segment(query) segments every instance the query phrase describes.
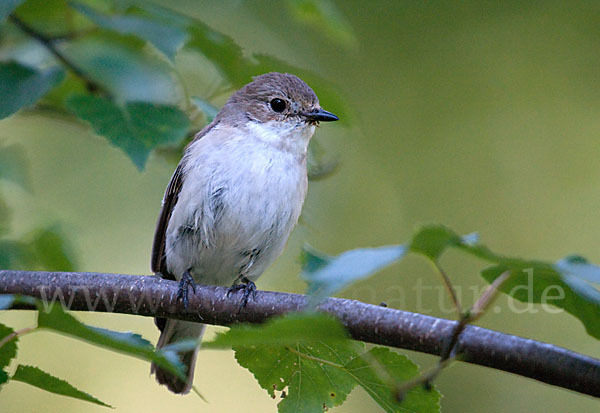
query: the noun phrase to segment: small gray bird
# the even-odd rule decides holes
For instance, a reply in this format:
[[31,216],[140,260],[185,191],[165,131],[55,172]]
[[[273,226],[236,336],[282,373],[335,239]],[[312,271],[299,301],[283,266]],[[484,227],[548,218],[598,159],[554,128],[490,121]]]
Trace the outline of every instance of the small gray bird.
[[[309,142],[319,121],[336,121],[339,117],[322,109],[313,90],[299,78],[291,74],[269,73],[260,76],[233,94],[212,122],[199,132],[188,146],[167,187],[156,229],[152,255],[152,271],[167,279],[179,280],[179,297],[187,307],[189,287],[195,292],[195,283],[227,286],[244,289],[243,306],[255,288],[254,282],[281,253],[300,215],[307,190],[306,156]],[[161,332],[157,347],[162,347],[182,339],[200,339],[206,326],[198,323],[156,318],[156,323]],[[157,366],[151,366],[158,382],[165,385],[174,393],[188,393],[192,384],[197,349],[179,355],[187,370],[187,380],[183,381]]]

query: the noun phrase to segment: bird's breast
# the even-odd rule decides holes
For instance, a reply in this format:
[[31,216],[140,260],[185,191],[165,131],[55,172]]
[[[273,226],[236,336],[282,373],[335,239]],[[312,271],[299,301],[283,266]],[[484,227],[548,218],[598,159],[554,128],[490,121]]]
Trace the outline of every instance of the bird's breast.
[[281,252],[299,217],[306,193],[307,183],[305,162],[293,154],[262,142],[254,142],[254,146],[248,140],[229,140],[213,147],[207,146],[199,157],[189,159],[184,183],[168,227],[167,242],[167,260],[177,264],[178,269],[196,268],[205,277],[214,277],[214,283],[236,274],[253,260],[251,277],[257,277]]

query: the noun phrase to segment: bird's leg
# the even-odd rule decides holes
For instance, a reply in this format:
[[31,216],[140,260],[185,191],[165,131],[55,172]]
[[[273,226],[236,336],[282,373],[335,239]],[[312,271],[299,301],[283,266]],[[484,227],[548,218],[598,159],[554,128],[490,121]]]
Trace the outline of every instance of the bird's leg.
[[179,286],[178,290],[177,299],[182,301],[186,310],[187,310],[189,302],[188,299],[188,289],[191,287],[194,294],[196,293],[196,285],[194,280],[190,272],[191,268],[186,270],[183,274],[179,282]]
[[[238,312],[247,305],[248,300],[251,293],[254,300],[256,296],[256,291],[257,289],[255,283],[246,277],[244,276],[239,277],[229,289],[227,295],[228,297],[232,292],[236,292],[243,289],[243,295],[241,303]],[[242,283],[238,283],[239,280]]]

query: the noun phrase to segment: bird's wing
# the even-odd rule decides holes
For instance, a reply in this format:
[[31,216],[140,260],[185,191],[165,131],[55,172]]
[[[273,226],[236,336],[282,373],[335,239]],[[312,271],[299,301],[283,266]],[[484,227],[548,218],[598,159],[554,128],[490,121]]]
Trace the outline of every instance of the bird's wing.
[[167,188],[163,199],[162,206],[155,231],[151,262],[151,270],[156,273],[161,273],[163,278],[175,280],[174,276],[167,271],[165,251],[167,227],[172,213],[177,201],[183,182],[183,163],[180,163],[172,176]]
[[[174,275],[169,273],[167,269],[165,252],[166,242],[166,233],[170,218],[178,199],[179,194],[183,185],[184,164],[183,160],[179,164],[174,172],[168,185],[163,199],[162,206],[155,231],[151,262],[151,270],[155,273],[160,273],[162,278],[175,280]],[[205,135],[219,123],[218,119],[216,118],[195,136],[193,141],[188,146],[200,139]]]

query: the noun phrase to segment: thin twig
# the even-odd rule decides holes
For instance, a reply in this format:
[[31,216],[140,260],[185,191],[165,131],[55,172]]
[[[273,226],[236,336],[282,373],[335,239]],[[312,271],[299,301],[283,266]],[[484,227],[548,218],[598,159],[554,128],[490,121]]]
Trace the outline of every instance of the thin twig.
[[459,319],[463,317],[463,312],[461,304],[457,294],[450,279],[438,261],[434,259],[433,263],[436,269],[437,269],[441,276],[445,286],[452,300]]
[[480,318],[496,296],[501,286],[510,278],[510,271],[505,271],[488,286],[469,310],[461,316],[459,322],[454,329],[450,338],[441,354],[437,366],[428,372],[416,378],[399,385],[396,390],[396,398],[401,400],[406,392],[412,388],[419,385],[423,385],[427,388],[431,387],[431,384],[446,366],[460,354],[459,339],[461,334],[469,324]]
[[85,82],[88,91],[93,92],[100,92],[108,96],[112,94],[103,86],[94,80],[82,69],[63,54],[56,45],[55,39],[38,31],[20,19],[14,14],[9,15],[9,20],[23,32],[39,42],[59,61],[74,74]]

